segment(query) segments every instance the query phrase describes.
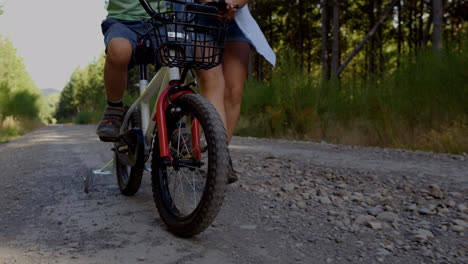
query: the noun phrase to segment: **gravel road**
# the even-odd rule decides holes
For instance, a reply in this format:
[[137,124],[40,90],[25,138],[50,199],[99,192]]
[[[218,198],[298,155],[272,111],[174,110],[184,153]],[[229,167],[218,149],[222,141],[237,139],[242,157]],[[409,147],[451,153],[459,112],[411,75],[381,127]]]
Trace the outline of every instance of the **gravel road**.
[[220,214],[210,228],[192,239],[181,239],[169,233],[160,219],[152,199],[149,173],[145,172],[142,187],[133,198],[120,195],[114,175],[100,176],[95,179],[89,194],[83,192],[83,178],[94,169],[98,169],[112,158],[111,144],[99,142],[94,133],[95,126],[54,125],[42,128],[25,136],[0,145],[0,263],[289,263],[468,263],[468,156],[336,145],[317,143],[235,137],[230,147],[235,169],[239,172],[240,181],[230,186]]

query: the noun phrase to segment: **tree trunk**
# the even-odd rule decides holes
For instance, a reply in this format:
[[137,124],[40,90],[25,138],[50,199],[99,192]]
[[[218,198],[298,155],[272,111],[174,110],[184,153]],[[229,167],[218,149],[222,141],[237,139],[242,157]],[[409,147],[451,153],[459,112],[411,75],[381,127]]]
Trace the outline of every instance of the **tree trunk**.
[[402,31],[402,17],[401,2],[399,1],[397,1],[398,9],[398,48],[397,66],[401,65],[400,64],[400,62],[402,47],[403,40]]
[[[379,73],[382,73],[384,70],[384,66],[383,47],[382,26],[381,25],[378,30],[378,42],[377,40],[379,55],[379,65],[378,70],[379,68]],[[382,15],[382,0],[377,0],[377,12],[379,19]]]
[[328,38],[329,30],[328,23],[329,25],[328,10],[328,0],[321,0],[322,18],[322,79],[323,83],[327,82],[329,78],[328,79],[329,74],[328,69]]
[[428,7],[429,11],[430,14],[428,19],[426,23],[426,26],[424,31],[423,40],[423,47],[427,47],[427,44],[429,40],[430,36],[430,29],[432,24],[433,16],[432,9],[429,5]]
[[[369,72],[370,74],[374,74],[375,72],[375,38],[371,38],[373,39],[370,39],[369,56]],[[369,30],[372,30],[372,28],[375,24],[374,7],[374,1],[372,0],[370,1],[369,2],[368,11],[368,15],[370,23],[370,27]]]
[[[310,31],[310,29],[308,26],[306,36],[307,50],[307,72],[311,72],[312,64],[316,64],[315,63],[313,60],[313,48],[312,35]],[[308,19],[306,23],[310,24],[311,23]]]
[[417,46],[420,47],[422,46],[423,38],[423,31],[424,25],[423,21],[424,9],[424,4],[425,0],[420,0],[419,10],[419,14],[418,31]]
[[441,52],[443,47],[442,46],[443,21],[443,11],[442,0],[432,0],[433,18],[433,33],[432,37],[433,47],[436,52]]
[[379,20],[376,25],[375,25],[361,42],[352,52],[346,59],[345,61],[340,67],[337,72],[339,76],[342,72],[350,62],[355,55],[359,52],[367,41],[374,35],[376,31],[383,22],[386,19],[393,9],[398,0],[393,0],[392,2],[381,18]]
[[334,77],[338,77],[337,72],[339,65],[340,51],[339,47],[340,31],[340,20],[339,22],[340,14],[340,0],[334,0],[333,17],[333,34],[332,55],[332,76]]
[[298,4],[299,14],[299,44],[300,62],[300,68],[301,72],[303,70],[304,54],[303,27],[303,0],[299,0]]
[[[409,3],[407,7],[408,10],[409,8],[408,31],[408,45],[410,52],[414,49],[414,42],[413,23],[413,15],[414,17],[413,7],[412,3]],[[411,2],[410,0],[409,2]]]

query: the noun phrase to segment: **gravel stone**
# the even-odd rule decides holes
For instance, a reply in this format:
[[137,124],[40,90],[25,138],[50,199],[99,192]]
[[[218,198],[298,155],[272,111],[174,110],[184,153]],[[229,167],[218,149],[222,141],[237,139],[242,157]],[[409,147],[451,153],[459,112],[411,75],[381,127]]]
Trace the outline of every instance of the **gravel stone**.
[[295,185],[293,184],[287,184],[281,188],[283,191],[288,192],[293,191],[295,189]]
[[450,227],[450,230],[457,233],[461,233],[465,231],[466,228],[463,226],[458,225],[454,225]]
[[435,198],[439,199],[443,199],[444,198],[444,194],[440,188],[441,187],[436,184],[432,184],[429,186],[430,192],[429,190],[429,194]]
[[413,203],[409,205],[408,206],[406,209],[408,211],[416,211],[417,209],[417,205]]
[[359,224],[358,225],[362,224],[366,225],[371,222],[374,222],[376,218],[374,216],[370,215],[359,215],[355,220],[355,224]]
[[456,206],[456,202],[452,199],[451,199],[445,203],[446,206],[451,207],[455,207]]
[[450,211],[451,210],[445,207],[440,207],[442,208],[437,208],[437,212],[440,214],[445,215],[443,214],[448,214]]
[[462,198],[463,196],[463,194],[459,192],[453,191],[452,191],[448,193],[449,195],[450,196],[451,196],[455,198]]
[[420,209],[419,207],[418,213],[421,215],[433,215],[436,213],[434,212],[429,209],[425,207],[421,207]]
[[328,197],[328,194],[326,190],[322,188],[320,188],[319,190],[318,188],[317,195],[317,196],[322,197]]
[[300,201],[296,203],[296,206],[301,209],[308,207],[307,206],[307,204],[305,202],[301,201]]
[[382,223],[374,221],[371,221],[367,223],[366,226],[367,226],[374,230],[379,230],[383,228],[382,225]]
[[424,229],[418,229],[411,237],[410,239],[413,241],[420,242],[425,242],[434,238],[434,236],[431,231]]
[[467,211],[467,207],[463,204],[458,204],[457,206],[457,210],[461,212],[466,212]]
[[330,199],[328,198],[330,197],[324,196],[320,197],[319,198],[320,203],[325,204],[330,204],[332,203]]
[[414,203],[417,205],[421,205],[425,204],[426,200],[426,199],[421,196],[416,196],[414,199]]
[[379,214],[378,213],[377,218],[378,220],[390,222],[395,222],[399,220],[399,216],[397,214],[390,212],[383,212]]
[[353,193],[350,197],[351,201],[360,202],[361,202],[365,199],[364,198],[363,194],[359,192],[357,192]]
[[330,210],[326,213],[331,216],[337,216],[341,214],[338,212],[338,211]]
[[368,213],[373,216],[376,216],[383,211],[383,209],[379,207],[369,207],[367,210]]
[[391,252],[384,248],[379,248],[378,250],[377,248],[377,252],[376,254],[380,256],[386,256],[391,254]]
[[457,215],[456,218],[457,219],[464,220],[462,221],[468,222],[468,214],[466,214],[462,213],[462,214]]
[[464,227],[467,228],[468,228],[468,222],[465,221],[460,219],[456,219],[452,220],[452,223],[456,224],[454,225],[459,225]]

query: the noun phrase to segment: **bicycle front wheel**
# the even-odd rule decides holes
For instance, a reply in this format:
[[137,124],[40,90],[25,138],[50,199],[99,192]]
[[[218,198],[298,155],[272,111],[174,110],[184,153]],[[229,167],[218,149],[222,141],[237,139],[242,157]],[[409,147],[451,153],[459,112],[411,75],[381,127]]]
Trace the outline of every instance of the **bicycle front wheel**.
[[[177,111],[167,111],[166,119],[172,163],[168,164],[160,158],[158,140],[154,141],[154,147],[152,159],[152,185],[154,201],[161,217],[171,232],[183,237],[188,237],[198,234],[207,228],[217,216],[223,201],[226,189],[229,164],[226,134],[222,121],[214,107],[204,98],[197,94],[187,94],[180,97],[173,102]],[[191,140],[199,135],[200,139],[198,145],[192,145],[198,140]],[[199,121],[199,133],[191,131],[198,131],[192,127],[197,125]]]

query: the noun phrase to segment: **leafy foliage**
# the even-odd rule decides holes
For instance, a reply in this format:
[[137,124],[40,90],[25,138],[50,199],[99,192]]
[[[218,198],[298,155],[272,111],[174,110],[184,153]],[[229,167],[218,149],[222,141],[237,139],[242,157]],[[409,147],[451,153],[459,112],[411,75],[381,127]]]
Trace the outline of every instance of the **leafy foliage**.
[[8,38],[4,38],[0,36],[0,117],[0,121],[4,119],[8,116],[12,116],[16,118],[24,118],[39,119],[46,121],[50,118],[50,111],[42,92],[37,88],[26,70],[22,58],[16,55],[16,50]]
[[83,111],[91,112],[101,110],[105,102],[105,97],[103,79],[103,71],[105,59],[104,54],[95,62],[90,64],[85,69],[78,68],[74,71],[69,81],[61,92],[57,109],[55,115],[58,120],[71,118]]
[[43,125],[44,122],[51,122],[51,111],[41,91],[37,88],[26,70],[22,58],[16,55],[16,51],[9,39],[0,36],[0,143],[12,137],[19,136]]

